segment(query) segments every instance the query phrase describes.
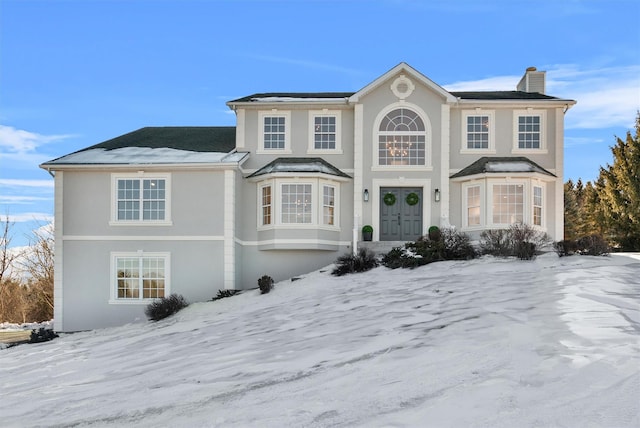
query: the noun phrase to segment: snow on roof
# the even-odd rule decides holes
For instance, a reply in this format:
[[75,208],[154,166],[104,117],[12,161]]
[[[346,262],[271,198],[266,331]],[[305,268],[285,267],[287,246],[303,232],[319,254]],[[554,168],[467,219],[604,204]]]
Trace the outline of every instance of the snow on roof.
[[531,163],[522,161],[515,161],[513,162],[487,162],[486,167],[485,166],[487,172],[532,172],[537,171]]
[[321,158],[278,158],[258,170],[248,177],[252,177],[274,173],[320,173],[337,176],[352,178]]
[[255,97],[251,98],[251,101],[262,102],[319,102],[336,101],[341,102],[345,101],[345,98],[323,98],[301,97],[295,97],[287,96],[289,97],[280,96],[271,96],[267,97]]
[[70,154],[54,161],[47,163],[55,165],[84,164],[162,164],[207,163],[228,163],[239,162],[247,153],[240,153],[201,152],[163,148],[135,147],[126,147],[110,150],[99,148],[86,150]]

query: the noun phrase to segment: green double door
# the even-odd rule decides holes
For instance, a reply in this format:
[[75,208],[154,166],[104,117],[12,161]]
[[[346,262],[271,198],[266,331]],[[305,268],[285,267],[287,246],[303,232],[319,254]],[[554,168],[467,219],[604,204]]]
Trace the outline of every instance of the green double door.
[[[396,187],[382,187],[380,190],[380,235],[379,239],[382,241],[413,241],[422,236],[423,224],[423,195],[422,188]],[[415,200],[415,194],[418,198],[417,203]],[[407,200],[408,195],[411,195],[408,202]],[[391,194],[395,197],[386,196]],[[395,203],[390,203],[393,199]]]

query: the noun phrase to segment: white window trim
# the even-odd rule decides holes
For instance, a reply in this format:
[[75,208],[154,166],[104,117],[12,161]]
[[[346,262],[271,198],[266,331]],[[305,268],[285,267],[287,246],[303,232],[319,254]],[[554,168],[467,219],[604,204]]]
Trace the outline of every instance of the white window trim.
[[[462,189],[462,208],[463,230],[480,230],[485,228],[486,220],[485,214],[487,205],[485,195],[485,187],[483,182],[477,181],[474,181],[463,184]],[[468,225],[468,188],[479,187],[480,209],[480,221],[478,225]]]
[[[139,170],[137,173],[111,173],[111,217],[109,223],[110,226],[172,226],[171,213],[171,173],[147,173]],[[165,220],[118,220],[117,216],[118,196],[118,181],[124,179],[134,180],[153,179],[160,179],[165,181]]]
[[[460,154],[476,154],[480,153],[485,154],[496,154],[495,141],[495,110],[484,110],[479,108],[474,110],[466,110],[462,111],[461,126],[461,145]],[[468,148],[467,131],[467,118],[471,116],[489,116],[488,143],[488,148]]]
[[[462,231],[473,231],[491,229],[502,229],[509,228],[512,224],[500,223],[493,223],[493,185],[523,185],[523,223],[542,231],[546,231],[546,227],[545,214],[548,209],[547,205],[546,188],[545,182],[541,180],[527,177],[527,178],[514,179],[507,177],[497,177],[478,180],[474,180],[462,183],[461,205]],[[468,210],[467,197],[467,189],[476,186],[480,186],[480,225],[468,226],[467,208]],[[542,225],[533,225],[533,206],[534,187],[540,187],[542,190]]]
[[[320,226],[327,227],[333,227],[336,225],[338,218],[336,217],[338,202],[338,197],[339,187],[333,184],[329,184],[325,182],[321,182],[319,187],[320,195],[319,218],[319,222]],[[332,207],[333,207],[333,224],[329,224],[325,223],[324,214],[324,188],[333,188],[333,199],[334,203]]]
[[[257,221],[258,227],[267,228],[274,224],[274,187],[272,181],[267,181],[258,185],[258,219]],[[271,189],[271,198],[270,205],[271,209],[270,218],[270,224],[263,224],[264,217],[262,209],[264,208],[263,201],[263,189],[268,187]]]
[[[534,227],[546,230],[545,214],[546,208],[546,195],[545,188],[544,184],[537,181],[532,180],[531,187],[531,225]],[[534,225],[534,212],[535,206],[534,202],[535,194],[535,188],[541,188],[541,225]]]
[[[513,139],[512,154],[547,154],[548,152],[546,138],[546,110],[528,108],[524,110],[514,110],[513,115]],[[519,148],[518,133],[518,121],[521,116],[540,116],[540,148],[536,149],[524,148],[525,149]]]
[[[341,137],[342,133],[341,126],[341,110],[332,110],[324,109],[322,110],[313,110],[309,111],[309,141],[307,153],[310,154],[343,154],[341,142]],[[319,149],[315,148],[315,117],[335,117],[336,121],[335,139],[335,149]]]
[[530,183],[530,179],[522,180],[512,180],[507,178],[503,180],[498,179],[488,180],[487,189],[487,195],[486,202],[487,200],[486,212],[487,210],[486,222],[487,226],[494,228],[507,228],[511,226],[511,223],[493,223],[493,188],[497,185],[522,185],[523,191],[523,214],[522,223],[531,224],[530,218],[528,218],[528,213],[530,213],[530,190],[529,192]]
[[[432,158],[432,138],[433,140],[431,120],[424,110],[417,105],[401,100],[401,101],[390,104],[379,112],[373,124],[372,137],[373,146],[372,153],[371,171],[398,171],[402,170],[415,171],[433,171]],[[379,131],[380,125],[384,117],[392,111],[401,108],[406,108],[415,111],[421,118],[425,126],[425,165],[380,165],[378,152],[379,146]]]
[[169,252],[144,252],[140,250],[136,252],[110,252],[110,298],[108,302],[110,304],[129,305],[146,305],[157,299],[153,298],[123,299],[117,298],[117,285],[116,259],[125,257],[130,258],[160,257],[165,259],[165,267],[164,278],[165,282],[164,295],[168,297],[171,293],[170,286],[171,279],[170,254]]
[[[283,177],[266,180],[258,183],[257,188],[257,230],[262,231],[274,229],[319,229],[335,231],[340,229],[340,183],[323,178],[294,178]],[[311,223],[283,223],[281,218],[282,204],[282,186],[289,184],[311,184],[312,218]],[[323,186],[329,186],[334,188],[334,225],[329,225],[323,224]],[[262,225],[262,207],[261,202],[262,196],[261,189],[266,186],[271,186],[272,190],[271,198],[272,204],[271,216],[272,222],[270,225]]]
[[[258,115],[258,122],[259,144],[256,154],[292,154],[291,143],[291,113],[292,112],[274,109],[269,111],[260,111]],[[285,117],[285,145],[283,149],[265,149],[264,130],[264,117]]]

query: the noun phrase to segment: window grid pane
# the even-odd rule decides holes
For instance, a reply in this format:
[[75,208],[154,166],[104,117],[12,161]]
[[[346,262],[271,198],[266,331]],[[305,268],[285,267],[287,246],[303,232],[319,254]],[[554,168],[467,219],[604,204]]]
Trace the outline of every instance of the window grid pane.
[[542,226],[542,188],[535,186],[533,189],[533,224],[537,226]]
[[394,136],[388,135],[381,135],[379,138],[379,165],[425,165],[425,135],[398,135]]
[[262,187],[262,225],[267,225],[271,224],[271,186]]
[[518,116],[518,147],[521,149],[540,149],[540,116]]
[[489,116],[467,116],[467,148],[472,149],[488,149],[489,145]]
[[136,299],[139,298],[139,290],[140,286],[139,275],[139,258],[118,258],[116,262],[117,270],[117,294],[118,298],[132,298]]
[[311,184],[282,184],[282,210],[281,219],[282,223],[311,223],[312,219]]
[[334,225],[335,203],[335,188],[331,186],[323,186],[323,224],[328,225]]
[[264,149],[285,149],[285,117],[279,116],[274,117],[264,117]]
[[165,261],[164,257],[119,257],[116,259],[117,281],[117,298],[122,299],[160,298],[165,296]]
[[162,179],[121,179],[117,181],[117,219],[134,221],[165,220],[166,206],[166,180]]
[[117,184],[118,188],[117,192],[118,196],[117,207],[117,220],[139,220],[140,184],[139,180],[132,180],[128,179],[126,180],[118,180]]
[[388,113],[381,122],[379,130],[378,157],[379,165],[425,165],[426,135],[425,137],[426,129],[423,120],[416,112],[408,109],[401,108]]
[[523,222],[523,208],[524,204],[523,195],[523,185],[493,185],[493,224],[511,224]]
[[467,188],[467,220],[469,226],[480,225],[480,188],[481,187],[477,186]]
[[314,145],[315,149],[335,149],[336,137],[336,116],[320,116],[314,118]]

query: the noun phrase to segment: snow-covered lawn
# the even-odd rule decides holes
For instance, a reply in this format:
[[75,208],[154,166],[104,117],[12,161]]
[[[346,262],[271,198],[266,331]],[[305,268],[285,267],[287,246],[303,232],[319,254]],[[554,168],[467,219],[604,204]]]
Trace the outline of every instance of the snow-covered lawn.
[[531,262],[487,258],[466,262],[441,262],[413,270],[391,270],[381,267],[369,272],[337,278],[319,270],[295,282],[279,282],[270,294],[262,295],[256,290],[215,302],[194,304],[168,320],[60,336],[55,341],[0,350],[0,426],[269,427],[639,427],[640,419],[640,255],[559,258],[549,253]]

